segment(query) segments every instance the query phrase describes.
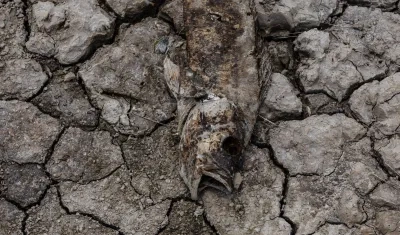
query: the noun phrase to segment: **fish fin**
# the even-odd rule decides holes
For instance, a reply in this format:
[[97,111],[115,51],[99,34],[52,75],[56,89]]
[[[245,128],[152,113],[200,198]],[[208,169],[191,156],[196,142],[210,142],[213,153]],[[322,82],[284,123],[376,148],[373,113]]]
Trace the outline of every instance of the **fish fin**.
[[178,133],[182,133],[181,132],[189,114],[191,110],[195,107],[196,103],[195,99],[189,98],[185,98],[178,100],[178,121],[179,119],[178,128]]
[[185,93],[185,88],[181,89],[181,70],[179,66],[173,63],[167,56],[164,61],[164,74],[167,85],[169,89],[174,96],[177,100],[178,104],[178,121],[179,119],[178,128],[178,133],[181,133],[183,126],[190,111],[195,105],[195,99],[192,97],[187,97],[188,94]]
[[259,97],[261,101],[260,104],[265,99],[266,95],[266,93],[271,83],[272,68],[271,64],[271,58],[268,51],[266,47],[264,47],[261,52],[261,56],[260,67],[259,74],[259,86],[261,87]]
[[169,89],[176,99],[180,99],[180,92],[181,68],[177,65],[171,61],[171,59],[167,56],[164,60],[164,77],[166,82]]

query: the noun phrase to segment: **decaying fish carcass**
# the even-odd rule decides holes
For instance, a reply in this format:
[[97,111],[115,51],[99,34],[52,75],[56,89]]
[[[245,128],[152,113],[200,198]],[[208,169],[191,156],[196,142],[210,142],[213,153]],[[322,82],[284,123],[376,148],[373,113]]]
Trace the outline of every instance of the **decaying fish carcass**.
[[233,188],[233,177],[235,172],[239,170],[242,164],[242,153],[250,139],[252,130],[256,120],[259,105],[262,82],[259,78],[255,53],[255,28],[249,0],[234,0],[230,1],[216,0],[184,0],[184,19],[187,41],[174,38],[169,38],[169,51],[164,63],[165,75],[168,86],[178,100],[179,129],[181,134],[180,148],[182,156],[181,175],[189,189],[193,199],[197,199],[199,191],[206,187],[212,187],[231,192]]

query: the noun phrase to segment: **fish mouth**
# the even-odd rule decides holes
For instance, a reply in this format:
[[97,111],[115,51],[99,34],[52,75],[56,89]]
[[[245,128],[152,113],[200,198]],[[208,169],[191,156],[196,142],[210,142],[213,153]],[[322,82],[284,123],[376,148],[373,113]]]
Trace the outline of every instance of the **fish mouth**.
[[208,188],[213,188],[219,191],[223,192],[227,194],[232,193],[233,189],[232,177],[227,176],[223,174],[213,172],[205,171],[202,177],[198,187],[199,187],[198,191],[201,192],[205,189]]
[[221,166],[214,161],[208,158],[208,162],[204,162],[196,166],[197,170],[196,168],[192,174],[184,163],[181,168],[180,174],[188,188],[189,188],[192,200],[197,200],[200,193],[207,188],[212,188],[224,193],[229,194],[233,192],[233,173],[227,169]]

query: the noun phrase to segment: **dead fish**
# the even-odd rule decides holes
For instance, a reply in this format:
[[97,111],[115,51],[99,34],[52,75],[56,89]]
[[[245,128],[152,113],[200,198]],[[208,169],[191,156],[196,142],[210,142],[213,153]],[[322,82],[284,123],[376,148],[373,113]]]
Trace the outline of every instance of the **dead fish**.
[[243,161],[243,152],[249,142],[256,119],[262,90],[263,82],[258,76],[257,61],[254,51],[255,47],[255,32],[254,21],[250,7],[250,1],[238,0],[225,1],[221,0],[184,0],[184,19],[186,31],[186,40],[170,36],[168,54],[164,61],[164,75],[169,88],[178,101],[179,130],[180,134],[181,167],[180,174],[189,189],[193,200],[197,200],[200,191],[207,187],[211,187],[228,192],[233,192],[233,180],[235,172],[240,171]]

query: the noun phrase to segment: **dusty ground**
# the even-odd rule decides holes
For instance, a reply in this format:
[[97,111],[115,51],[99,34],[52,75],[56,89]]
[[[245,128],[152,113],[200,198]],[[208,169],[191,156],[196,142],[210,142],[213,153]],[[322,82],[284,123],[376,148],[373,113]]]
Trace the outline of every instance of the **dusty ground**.
[[276,27],[271,26],[270,17],[259,18],[260,46],[256,49],[260,57],[260,66],[269,57],[272,62],[272,74],[252,140],[245,154],[245,163],[239,190],[230,196],[207,189],[197,202],[191,201],[186,188],[178,174],[179,160],[176,112],[176,102],[169,92],[163,79],[163,61],[165,50],[161,43],[168,35],[184,41],[186,30],[182,21],[182,5],[180,1],[116,0],[53,0],[46,2],[34,0],[0,0],[0,234],[223,234],[232,235],[259,234],[269,235],[298,234],[340,235],[361,234],[400,235],[400,87],[400,21],[399,0],[306,0],[254,1],[252,15],[275,14],[272,20]]

